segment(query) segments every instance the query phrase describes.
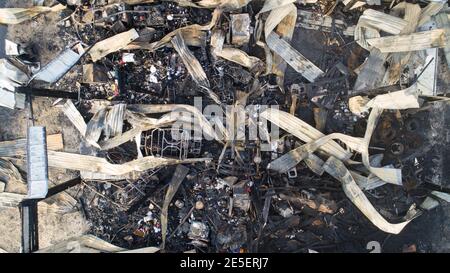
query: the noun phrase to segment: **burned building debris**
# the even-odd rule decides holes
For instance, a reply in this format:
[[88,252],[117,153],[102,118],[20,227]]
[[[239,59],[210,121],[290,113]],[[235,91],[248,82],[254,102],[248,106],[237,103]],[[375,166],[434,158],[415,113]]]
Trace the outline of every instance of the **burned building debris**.
[[[450,10],[446,1],[419,1],[414,3],[395,1],[273,0],[209,1],[79,0],[45,5],[0,9],[0,24],[18,27],[46,16],[58,18],[58,38],[64,46],[45,59],[25,40],[7,40],[6,57],[0,60],[0,105],[10,111],[27,113],[28,135],[0,141],[0,209],[19,207],[27,225],[22,223],[23,252],[214,252],[227,253],[284,252],[367,252],[365,244],[401,234],[408,225],[450,200],[449,146]],[[78,210],[90,225],[85,235],[59,241],[42,248],[34,241],[40,230],[32,224],[42,207],[50,213]],[[66,149],[64,131],[45,133],[45,127],[52,117],[35,119],[42,107],[33,107],[34,100],[51,100],[51,107],[72,130],[76,148]],[[77,177],[73,180],[56,178],[50,174],[56,170],[69,171]],[[28,190],[28,194],[9,191],[14,183]]]

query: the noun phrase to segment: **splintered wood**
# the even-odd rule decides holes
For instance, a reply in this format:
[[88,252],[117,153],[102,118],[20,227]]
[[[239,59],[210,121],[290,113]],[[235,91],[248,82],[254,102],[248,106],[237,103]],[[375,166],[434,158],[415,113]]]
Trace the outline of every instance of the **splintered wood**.
[[101,173],[103,174],[119,176],[129,174],[133,172],[141,172],[159,167],[184,163],[189,163],[204,162],[210,160],[209,158],[195,158],[182,160],[167,158],[149,156],[145,157],[121,164],[114,164],[110,163],[104,158],[71,153],[62,152],[48,151],[48,161],[49,167],[64,169],[68,169],[80,171],[95,172]]
[[187,47],[180,32],[179,32],[172,38],[171,42],[173,46],[180,56],[183,62],[190,74],[193,80],[203,89],[202,91],[206,93],[212,100],[218,104],[222,104],[217,94],[214,93],[210,88],[210,84],[208,79],[200,63],[197,59]]
[[39,6],[35,6],[30,8],[0,8],[0,24],[19,24],[23,22],[31,19],[41,14],[44,14],[50,12],[56,12],[64,10],[66,8],[63,4],[59,4],[52,7]]
[[373,206],[362,191],[358,186],[350,173],[343,163],[334,157],[330,157],[324,164],[324,169],[331,175],[341,182],[345,194],[372,223],[380,229],[388,233],[397,234],[413,219],[410,219],[404,222],[396,224],[392,224],[386,221],[380,214]]
[[188,48],[184,42],[183,38],[179,32],[172,38],[172,44],[177,52],[179,53],[184,64],[188,70],[194,81],[201,86],[210,87],[209,81],[200,63],[199,62]]
[[[317,139],[325,135],[307,123],[296,117],[285,112],[279,110],[273,109],[268,109],[261,113],[261,117],[270,121],[278,126],[284,130],[292,134],[297,137],[301,140],[305,142],[309,142]],[[343,160],[347,160],[351,154],[343,149],[340,145],[333,141],[329,142],[319,149],[327,153],[335,156]]]
[[308,80],[312,82],[323,73],[320,69],[296,50],[288,43],[292,38],[296,20],[297,18],[297,11],[295,5],[291,3],[292,2],[288,0],[281,3],[275,3],[270,1],[266,2],[262,10],[265,11],[270,11],[269,15],[265,23],[264,29],[267,46],[274,52],[272,68],[274,73],[278,75],[279,78],[278,83],[283,83],[284,79],[284,72],[286,68],[285,63],[287,63]]
[[[392,85],[398,82],[402,73],[407,66],[411,71],[419,67],[413,61],[421,58],[421,54],[433,54],[429,50],[435,48],[444,48],[444,52],[448,51],[449,42],[448,25],[448,14],[442,11],[444,6],[444,2],[430,2],[425,8],[421,9],[419,5],[402,2],[393,7],[389,14],[371,9],[366,9],[361,17],[360,15],[355,31],[355,41],[362,47],[370,51],[370,56],[362,66],[357,79],[354,90],[370,89],[382,86]],[[433,83],[426,83],[427,87],[422,85],[421,89],[425,89],[424,93],[433,94],[435,88]],[[429,71],[433,71],[432,67],[425,73],[424,77],[433,77]],[[435,53],[431,61],[434,62],[438,56]],[[432,26],[435,21],[438,28]],[[384,65],[387,60],[389,67]],[[427,80],[419,79],[422,83]],[[384,35],[385,32],[390,35]]]
[[[261,116],[302,140],[305,144],[283,155],[269,164],[267,168],[281,173],[285,173],[297,165],[300,161],[308,159],[307,165],[314,172],[320,175],[325,171],[342,182],[344,192],[347,196],[362,212],[372,223],[385,232],[397,234],[407,225],[412,218],[400,224],[392,224],[388,222],[376,211],[360,188],[371,189],[389,183],[402,186],[402,177],[401,170],[387,166],[383,167],[375,167],[370,165],[368,148],[370,140],[383,109],[406,109],[419,107],[417,89],[416,84],[406,89],[378,96],[367,102],[366,107],[372,109],[368,119],[366,131],[364,138],[357,138],[335,133],[326,136],[298,118],[288,113],[273,109],[269,109],[262,113]],[[342,161],[349,163],[349,155],[339,144],[333,141],[334,138],[346,144],[351,151],[361,153],[362,163],[373,176],[365,177],[355,172],[350,172]],[[318,161],[319,158],[312,154],[319,148],[330,157],[325,163]]]
[[117,51],[125,47],[133,41],[137,39],[139,36],[138,32],[134,29],[116,35],[110,38],[101,41],[95,44],[89,51],[93,61],[95,62],[99,60],[109,54]]
[[[9,157],[22,156],[26,155],[26,151],[27,139],[17,139],[19,140],[6,141],[0,142],[0,157]],[[62,134],[54,134],[52,135],[47,135],[47,149],[56,151],[63,149],[63,139]]]
[[318,77],[323,74],[323,71],[311,62],[301,54],[289,44],[287,43],[279,36],[273,32],[268,35],[266,40],[271,49],[279,55],[294,69],[308,80],[312,82]]
[[335,19],[330,16],[325,16],[308,11],[302,10],[298,10],[298,17],[297,26],[307,29],[311,29],[315,30],[331,32],[334,24],[337,28],[342,29],[343,34],[349,36],[354,36],[355,26],[346,26],[345,22],[341,20]]
[[405,35],[389,36],[385,37],[368,39],[367,42],[372,46],[378,48],[381,52],[385,53],[394,52],[404,52],[415,51],[438,47],[439,48],[445,47],[446,45],[445,31],[442,29],[437,29],[435,30],[427,31],[412,33],[414,34]]

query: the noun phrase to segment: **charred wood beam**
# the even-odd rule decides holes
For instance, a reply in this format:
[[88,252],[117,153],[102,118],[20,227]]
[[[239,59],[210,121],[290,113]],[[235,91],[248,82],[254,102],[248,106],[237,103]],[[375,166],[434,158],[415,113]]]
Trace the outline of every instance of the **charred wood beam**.
[[60,90],[56,90],[43,88],[23,87],[19,87],[15,90],[19,93],[26,94],[31,94],[31,96],[38,97],[46,97],[61,98],[78,100],[79,98],[79,94],[74,92],[69,92]]
[[49,189],[47,194],[45,198],[41,199],[24,199],[21,203],[22,206],[26,206],[32,204],[32,203],[41,201],[53,196],[64,191],[81,183],[82,180],[80,176],[76,178],[72,179],[60,184],[56,185]]
[[76,178],[68,181],[53,187],[49,189],[47,194],[44,199],[25,199],[21,202],[20,207],[21,218],[22,238],[21,244],[23,253],[30,253],[38,250],[39,248],[38,218],[38,202],[45,199],[62,192],[72,187],[81,183],[81,177]]
[[38,208],[37,206],[38,200],[28,199],[26,203],[22,203],[20,207],[22,227],[22,253],[30,253],[35,251],[39,249],[38,223]]

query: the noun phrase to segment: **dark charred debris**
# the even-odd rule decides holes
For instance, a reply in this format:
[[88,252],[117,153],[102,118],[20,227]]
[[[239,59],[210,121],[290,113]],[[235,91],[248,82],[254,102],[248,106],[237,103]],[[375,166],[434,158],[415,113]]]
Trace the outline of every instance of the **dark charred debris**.
[[[7,59],[2,60],[1,105],[26,112],[34,97],[51,97],[80,133],[80,150],[75,154],[52,150],[47,138],[48,167],[79,171],[81,180],[69,193],[78,201],[72,209],[80,209],[91,225],[89,234],[123,249],[138,249],[152,247],[152,251],[175,252],[370,252],[366,247],[371,240],[384,245],[389,238],[403,232],[409,222],[450,199],[447,164],[448,154],[449,111],[447,93],[450,30],[448,7],[444,2],[326,1],[206,1],[94,1],[72,0],[60,8],[45,6],[33,7],[6,24],[24,23],[43,13],[57,13],[60,18],[58,38],[68,46],[48,62],[43,63],[31,44],[8,42]],[[212,138],[199,140],[193,137],[195,131],[173,129],[174,122],[184,118],[167,115],[180,107],[183,113],[200,120],[200,125]],[[269,134],[279,128],[279,137],[248,139],[251,115],[268,121],[264,132]],[[203,114],[206,105],[217,105],[226,113],[222,124],[235,128],[221,130],[212,115]],[[227,105],[255,106],[256,114],[244,111],[242,127],[237,126],[239,117],[225,111]],[[414,35],[423,35],[422,43],[405,44],[403,40]],[[23,155],[1,152],[3,162]],[[202,97],[202,106],[195,112],[195,97]],[[219,135],[214,135],[203,122],[209,123]],[[8,184],[8,177],[0,177],[1,184]],[[246,136],[243,140],[235,137],[240,133]],[[281,116],[270,117],[275,112],[282,112]],[[175,130],[181,138],[172,138]],[[275,105],[279,110],[265,110]],[[419,245],[417,251],[428,251]]]

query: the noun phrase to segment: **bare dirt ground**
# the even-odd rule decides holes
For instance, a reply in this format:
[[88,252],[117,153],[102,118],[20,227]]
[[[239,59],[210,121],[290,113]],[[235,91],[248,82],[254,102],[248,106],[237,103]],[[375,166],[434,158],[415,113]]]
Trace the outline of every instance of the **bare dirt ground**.
[[[9,26],[6,32],[0,29],[0,39],[3,43],[5,33],[11,41],[28,44],[32,43],[37,51],[41,64],[45,64],[50,60],[61,50],[65,47],[62,40],[57,38],[59,29],[57,23],[60,19],[60,15],[48,14],[21,25]],[[88,225],[82,214],[77,210],[63,214],[39,210],[39,235],[40,247],[45,247],[65,239],[85,233],[88,229]],[[69,122],[60,110],[52,106],[54,100],[42,98],[38,98],[33,101],[33,107],[36,125],[46,126],[47,134],[61,133],[63,135],[65,151],[73,152],[78,151],[79,141],[79,133]],[[8,252],[19,252],[21,239],[20,214],[17,208],[0,210],[0,248]],[[27,110],[12,110],[1,107],[0,112],[0,141],[26,138],[27,118]],[[50,170],[50,183],[57,184],[73,178],[76,174],[68,171]],[[31,1],[23,0],[15,0],[13,1],[1,1],[0,6],[11,7],[28,7]],[[26,185],[15,185],[10,191],[18,193],[26,193]],[[64,199],[60,194],[48,202],[60,202]]]

